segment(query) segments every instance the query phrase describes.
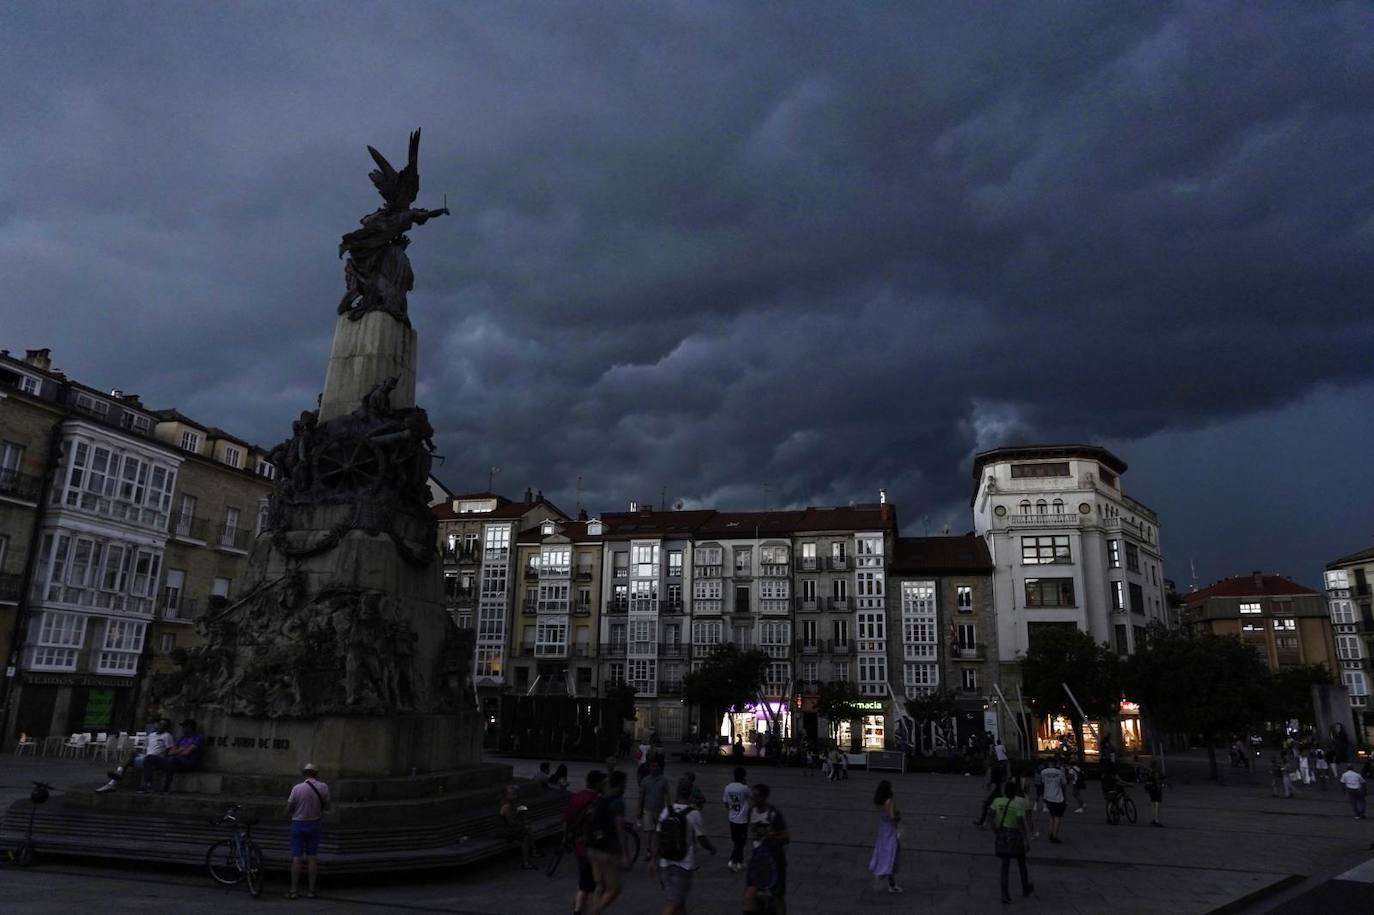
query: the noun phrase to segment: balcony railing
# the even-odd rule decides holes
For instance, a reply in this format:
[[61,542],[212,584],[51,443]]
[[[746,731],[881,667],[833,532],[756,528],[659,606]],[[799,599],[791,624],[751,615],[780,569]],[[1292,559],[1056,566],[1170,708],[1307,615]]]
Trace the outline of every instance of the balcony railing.
[[539,568],[532,566],[526,566],[523,573],[523,576],[526,581],[533,581],[538,580],[540,576],[540,572]]
[[538,569],[539,577],[544,578],[566,579],[570,577],[571,573],[571,567],[566,565],[544,567],[541,565]]
[[770,563],[761,564],[760,571],[761,577],[787,577],[789,573],[789,565],[785,563],[776,564]]
[[592,656],[592,646],[584,643],[573,644],[571,653],[573,657],[586,658]]
[[250,528],[224,526],[218,529],[217,545],[222,548],[236,550],[247,550],[253,533]]
[[696,565],[694,568],[694,577],[699,578],[718,578],[722,577],[722,565],[716,564],[711,565]]
[[684,602],[680,599],[666,599],[660,602],[660,613],[684,613]]
[[569,601],[565,598],[563,599],[547,599],[538,601],[537,610],[541,613],[561,613],[565,614],[569,612]]
[[446,547],[441,550],[441,554],[442,560],[446,563],[474,563],[479,562],[479,551],[475,549],[465,549],[461,547],[450,548]]
[[199,599],[195,597],[189,597],[184,594],[177,594],[173,600],[173,595],[165,591],[157,603],[157,615],[160,619],[172,621],[189,621],[195,618],[198,609]]
[[819,612],[821,605],[820,601],[815,597],[806,598],[804,597],[798,597],[794,599],[797,612]]
[[19,573],[0,573],[0,601],[18,601],[22,590],[23,576]]
[[600,657],[625,657],[627,653],[627,642],[613,642],[611,643],[601,643],[599,653]]
[[[1073,512],[1050,513],[1013,513],[994,521],[994,527],[1068,528],[1077,527],[1088,518]],[[1105,519],[1103,523],[1108,530],[1120,529],[1119,519]]]
[[795,643],[798,652],[805,654],[815,654],[819,653],[822,642],[819,640],[808,640],[798,638]]
[[0,496],[35,502],[40,498],[42,478],[10,469],[0,469]]
[[537,607],[538,601],[533,598],[527,598],[521,601],[521,613],[528,615],[533,615],[537,613]]
[[689,646],[684,643],[678,642],[673,643],[661,643],[658,647],[658,657],[669,659],[682,659],[687,657]]
[[829,640],[824,643],[824,652],[836,655],[848,655],[853,653],[853,643],[848,641],[841,642],[833,640]]
[[830,612],[848,612],[851,608],[851,602],[849,598],[831,597],[826,599],[826,609]]
[[831,571],[848,571],[851,566],[851,562],[850,557],[846,556],[840,557],[832,556],[829,560],[829,567]]
[[682,680],[661,680],[658,684],[658,696],[674,696],[681,695],[683,690]]
[[183,539],[188,539],[203,542],[208,541],[208,519],[177,513],[170,516],[168,530],[172,537]]
[[606,605],[606,612],[612,614],[622,614],[628,612],[628,599],[613,599]]
[[981,661],[986,659],[986,645],[979,643],[970,645],[960,643],[951,647],[950,653],[952,660],[969,661]]
[[578,582],[588,582],[592,580],[593,576],[593,570],[589,567],[579,567],[576,572],[576,576],[575,577]]
[[573,610],[574,615],[585,616],[589,616],[592,611],[592,605],[589,603],[578,603],[574,605]]

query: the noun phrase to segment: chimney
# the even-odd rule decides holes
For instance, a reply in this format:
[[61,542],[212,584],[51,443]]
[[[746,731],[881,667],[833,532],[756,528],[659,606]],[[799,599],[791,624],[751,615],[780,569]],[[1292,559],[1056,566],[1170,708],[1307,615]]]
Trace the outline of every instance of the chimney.
[[577,520],[581,522],[588,522],[588,513],[584,508],[579,510]]
[[536,490],[536,494],[535,501],[543,501],[542,489]]
[[25,351],[24,362],[42,370],[47,370],[51,368],[50,348],[41,348],[39,349],[30,349]]
[[1257,589],[1263,589],[1263,575],[1262,571],[1257,570],[1252,573],[1254,585]]
[[525,490],[524,501],[527,505],[534,501],[533,497],[533,493],[532,489],[528,488]]

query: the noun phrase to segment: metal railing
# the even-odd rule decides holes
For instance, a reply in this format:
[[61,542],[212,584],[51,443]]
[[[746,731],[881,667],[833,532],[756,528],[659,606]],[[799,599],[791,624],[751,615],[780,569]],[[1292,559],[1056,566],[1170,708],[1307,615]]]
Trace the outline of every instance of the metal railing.
[[4,496],[29,501],[38,501],[41,491],[41,478],[33,475],[27,474],[11,469],[0,469],[0,496]]
[[244,550],[248,548],[253,532],[250,528],[222,526],[218,529],[217,546],[229,549]]

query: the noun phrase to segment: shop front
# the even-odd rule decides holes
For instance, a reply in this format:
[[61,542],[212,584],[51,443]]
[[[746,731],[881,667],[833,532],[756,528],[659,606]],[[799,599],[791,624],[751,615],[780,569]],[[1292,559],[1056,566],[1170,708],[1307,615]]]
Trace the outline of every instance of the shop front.
[[[1037,719],[1036,740],[1036,750],[1040,753],[1052,753],[1056,752],[1073,753],[1077,743],[1073,722],[1069,717],[1056,715]],[[1099,754],[1100,724],[1091,720],[1085,722],[1083,728],[1084,755],[1093,757]]]
[[1140,707],[1137,703],[1123,699],[1120,703],[1120,714],[1119,723],[1120,737],[1119,744],[1123,752],[1132,754],[1143,752],[1144,747],[1143,730],[1141,722]]
[[841,720],[836,725],[836,743],[840,748],[852,751],[879,750],[886,748],[887,728],[885,715],[886,703],[874,700],[855,703],[860,715],[851,721]]
[[764,747],[772,735],[784,741],[792,736],[791,713],[785,700],[748,704],[742,712],[724,714],[720,726],[720,736],[731,743],[738,739],[747,749]]
[[132,729],[135,724],[141,727],[143,722],[132,722],[134,700],[133,683],[127,678],[79,674],[59,674],[26,672],[19,676],[15,730],[30,735],[44,736],[82,732],[98,733]]

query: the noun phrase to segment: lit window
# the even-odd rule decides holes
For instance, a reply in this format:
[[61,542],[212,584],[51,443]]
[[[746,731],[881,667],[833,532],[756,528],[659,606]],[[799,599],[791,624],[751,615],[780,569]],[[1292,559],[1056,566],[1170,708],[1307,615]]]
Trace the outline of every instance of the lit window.
[[1239,612],[1242,614],[1261,614],[1261,603],[1247,602],[1239,604]]

